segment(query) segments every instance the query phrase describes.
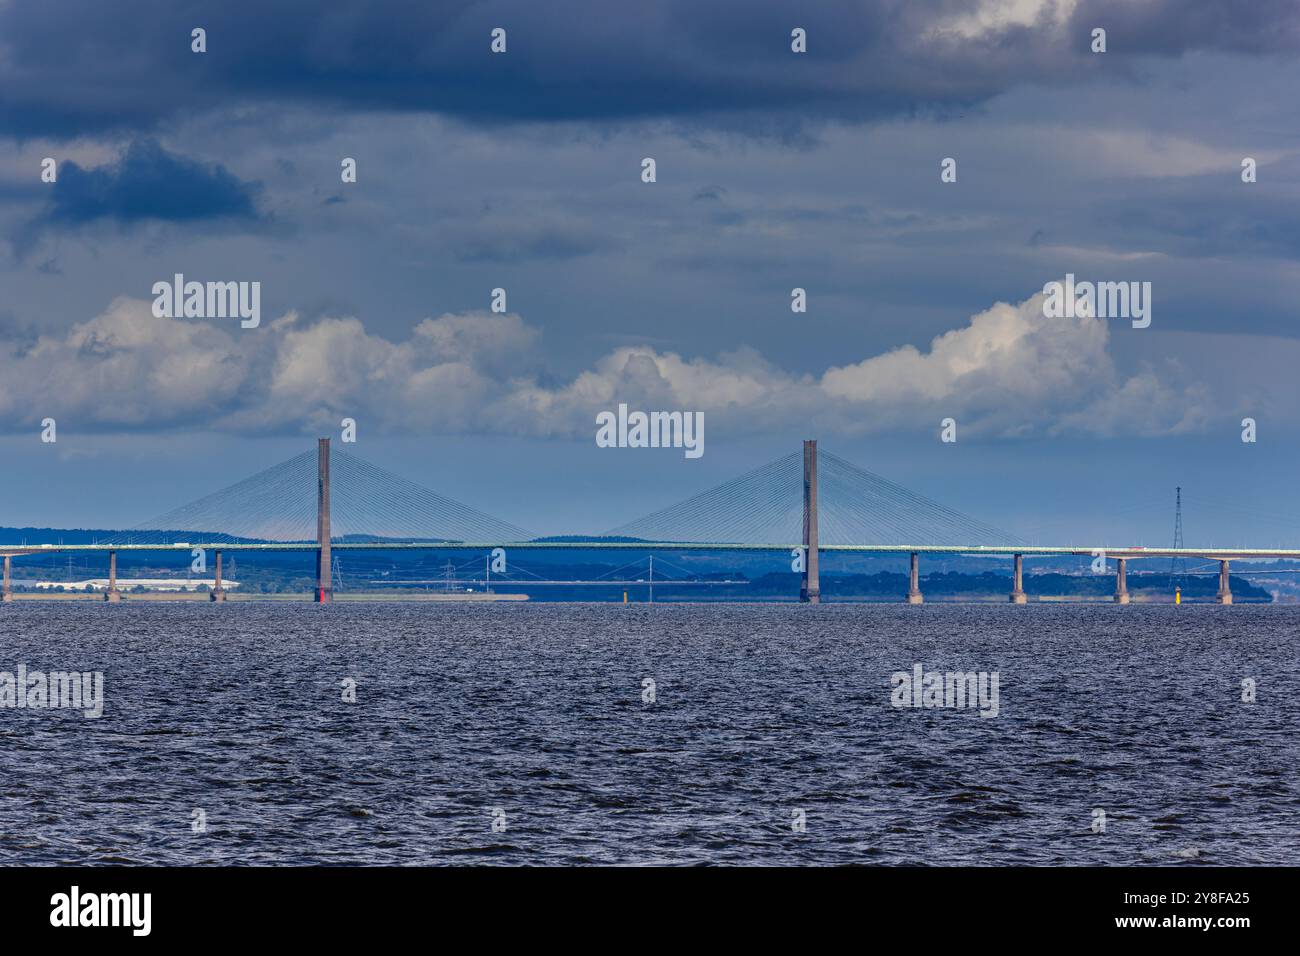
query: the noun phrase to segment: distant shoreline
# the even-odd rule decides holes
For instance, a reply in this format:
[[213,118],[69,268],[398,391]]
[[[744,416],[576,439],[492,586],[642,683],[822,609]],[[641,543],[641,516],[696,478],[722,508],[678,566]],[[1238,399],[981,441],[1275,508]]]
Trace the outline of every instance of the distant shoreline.
[[[335,591],[333,603],[473,603],[624,604],[619,600],[598,601],[584,600],[537,601],[526,594],[370,591],[345,593]],[[688,598],[658,597],[652,603],[644,599],[627,601],[627,605],[668,604],[799,604],[798,598],[779,596],[740,599],[728,597],[706,598],[696,596]],[[85,602],[105,603],[103,592],[14,592],[14,602],[33,603]],[[185,602],[212,603],[207,592],[185,592],[132,593],[121,592],[121,603],[168,603]],[[313,603],[313,593],[227,593],[226,603]],[[1110,605],[1114,603],[1110,597],[1087,595],[1030,595],[1028,604],[1059,605],[1064,604]],[[928,605],[994,605],[1009,604],[1006,595],[965,595],[960,597],[926,597]],[[823,595],[823,604],[905,605],[905,600],[865,595],[836,598]],[[1131,605],[1174,606],[1172,598],[1153,599],[1133,594]],[[1246,599],[1236,603],[1262,606],[1289,606],[1288,602]],[[1184,598],[1182,605],[1216,605],[1213,599]]]

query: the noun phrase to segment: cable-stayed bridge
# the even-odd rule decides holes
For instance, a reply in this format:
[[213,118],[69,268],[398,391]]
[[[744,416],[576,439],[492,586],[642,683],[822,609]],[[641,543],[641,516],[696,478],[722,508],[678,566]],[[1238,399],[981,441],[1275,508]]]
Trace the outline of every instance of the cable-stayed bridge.
[[819,556],[822,551],[910,554],[909,603],[920,604],[919,557],[924,554],[1007,555],[1013,557],[1012,603],[1026,603],[1021,562],[1024,555],[1102,555],[1115,561],[1116,603],[1128,603],[1125,562],[1131,558],[1192,556],[1220,561],[1218,602],[1230,605],[1229,561],[1236,558],[1300,557],[1300,550],[1035,546],[818,449],[816,442],[681,502],[595,536],[540,538],[523,528],[452,499],[378,467],[351,453],[331,450],[329,439],[320,439],[317,448],[94,544],[0,546],[4,567],[2,599],[9,602],[11,561],[16,556],[65,552],[106,552],[109,559],[108,601],[121,600],[116,587],[116,559],[119,551],[215,551],[215,601],[223,601],[222,560],[223,552],[315,551],[317,602],[331,602],[333,551],[550,549],[766,551],[789,552],[792,569],[801,573],[801,601],[819,603]]

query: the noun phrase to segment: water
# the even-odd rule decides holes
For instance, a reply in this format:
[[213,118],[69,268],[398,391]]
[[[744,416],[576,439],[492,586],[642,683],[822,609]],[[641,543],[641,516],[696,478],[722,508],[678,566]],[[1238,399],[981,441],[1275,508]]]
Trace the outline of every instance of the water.
[[[102,670],[106,713],[97,721],[66,710],[0,710],[0,863],[285,864],[917,864],[1297,864],[1300,860],[1298,609],[1285,607],[569,605],[18,604],[0,608],[0,669]],[[1001,716],[987,720],[973,710],[899,709],[890,706],[890,675],[918,663],[940,670],[999,671]],[[1241,680],[1257,680],[1258,702],[1242,703]],[[356,704],[341,701],[346,677],[356,679]],[[1094,808],[1106,811],[1106,833],[1092,833]],[[195,808],[206,813],[206,833],[192,832]],[[655,681],[656,703],[642,702],[645,678]],[[492,832],[493,810],[503,811],[504,832]],[[806,815],[806,833],[792,830],[796,810]]]

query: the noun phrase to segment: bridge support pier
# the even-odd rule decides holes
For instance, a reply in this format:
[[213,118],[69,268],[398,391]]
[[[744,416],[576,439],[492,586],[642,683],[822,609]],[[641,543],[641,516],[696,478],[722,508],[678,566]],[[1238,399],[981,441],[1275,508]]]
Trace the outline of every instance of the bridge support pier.
[[1231,605],[1233,602],[1233,597],[1230,589],[1229,560],[1221,560],[1220,564],[1218,589],[1216,599],[1216,603],[1223,605]]
[[225,602],[227,598],[226,592],[223,587],[222,568],[222,552],[217,549],[215,557],[215,575],[214,588],[210,593],[209,598],[211,602]]
[[117,554],[115,550],[110,550],[109,555],[109,585],[107,590],[104,595],[104,601],[110,603],[119,603],[122,599],[116,585],[117,579]]
[[332,569],[330,515],[330,441],[327,437],[318,440],[318,541],[316,587],[315,603],[332,603]]
[[1124,605],[1130,604],[1130,596],[1127,588],[1126,577],[1126,558],[1119,558],[1115,560],[1117,564],[1116,577],[1116,587],[1114,597],[1114,603]]
[[923,604],[923,596],[919,586],[919,555],[914,551],[910,556],[909,590],[906,599],[908,605],[918,605]]
[[13,596],[11,590],[11,555],[5,555],[3,558],[3,586],[0,590],[0,602],[9,602],[13,601]]
[[1027,597],[1023,587],[1023,554],[1016,553],[1013,557],[1013,589],[1009,597],[1009,601],[1014,604],[1027,604]]
[[804,570],[800,593],[801,603],[820,604],[818,556],[817,477],[816,440],[805,440],[803,444],[804,482],[804,519],[803,530]]

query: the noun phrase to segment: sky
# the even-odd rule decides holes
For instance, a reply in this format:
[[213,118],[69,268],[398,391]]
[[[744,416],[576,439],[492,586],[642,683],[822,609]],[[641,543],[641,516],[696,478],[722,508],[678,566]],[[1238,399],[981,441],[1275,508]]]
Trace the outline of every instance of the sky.
[[[1294,0],[1013,0],[802,3],[672,0],[640,5],[574,0],[467,3],[166,2],[25,4],[0,0],[0,526],[128,527],[309,449],[355,418],[359,456],[537,533],[595,532],[620,525],[792,451],[806,438],[865,468],[1038,544],[1170,545],[1175,486],[1182,486],[1188,545],[1299,547],[1300,399],[1300,265],[1300,8]],[[624,402],[632,409],[702,411],[706,451],[597,447],[595,416]],[[180,272],[189,280],[260,282],[261,321],[155,316],[152,287]],[[1043,287],[1069,273],[1084,281],[1151,282],[1151,322],[1044,315]],[[806,289],[807,312],[792,312],[792,289]],[[943,159],[956,159],[956,182],[941,181]],[[506,289],[506,312],[490,311],[495,288]],[[491,51],[493,29],[506,30],[506,52]],[[343,159],[356,160],[356,182],[341,181]],[[57,442],[42,442],[44,419],[57,421]],[[806,31],[806,53],[791,50],[793,29]],[[45,157],[56,160],[57,181],[41,180]],[[1245,417],[1256,421],[1256,442],[1241,441]],[[193,29],[205,29],[206,52],[193,52]]]

